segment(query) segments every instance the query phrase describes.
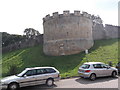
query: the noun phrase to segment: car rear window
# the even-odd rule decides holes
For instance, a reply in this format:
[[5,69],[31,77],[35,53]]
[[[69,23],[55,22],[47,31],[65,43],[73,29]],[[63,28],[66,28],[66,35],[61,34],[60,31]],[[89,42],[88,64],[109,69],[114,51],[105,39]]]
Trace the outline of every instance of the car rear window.
[[83,64],[81,67],[82,68],[87,69],[91,66],[88,64]]

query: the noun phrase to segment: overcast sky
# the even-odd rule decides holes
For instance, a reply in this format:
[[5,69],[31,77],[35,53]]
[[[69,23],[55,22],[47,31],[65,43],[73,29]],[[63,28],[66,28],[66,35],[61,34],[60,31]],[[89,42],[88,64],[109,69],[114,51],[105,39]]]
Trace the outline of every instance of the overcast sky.
[[72,12],[73,14],[74,10],[78,10],[87,12],[90,14],[99,15],[102,19],[105,25],[106,24],[118,25],[118,1],[120,0],[1,0],[0,3],[0,32],[7,32],[11,34],[19,34],[23,35],[23,31],[27,28],[33,28],[37,30],[41,33],[43,33],[43,22],[42,18],[46,16],[48,14],[52,15],[53,12],[58,12],[61,14],[62,14],[64,10],[70,10],[71,14]]

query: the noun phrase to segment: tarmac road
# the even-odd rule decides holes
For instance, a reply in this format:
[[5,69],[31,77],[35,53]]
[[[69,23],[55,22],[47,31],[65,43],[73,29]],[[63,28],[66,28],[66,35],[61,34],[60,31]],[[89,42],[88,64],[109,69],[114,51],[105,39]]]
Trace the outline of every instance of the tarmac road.
[[106,77],[98,78],[94,81],[90,81],[89,79],[79,78],[80,77],[77,78],[63,79],[58,82],[56,82],[54,86],[49,88],[50,87],[45,86],[47,85],[42,85],[27,87],[19,89],[22,90],[39,90],[43,89],[46,90],[50,89],[63,88],[110,88],[112,89],[110,90],[114,90],[111,88],[116,88],[114,89],[116,90],[118,87],[118,78]]

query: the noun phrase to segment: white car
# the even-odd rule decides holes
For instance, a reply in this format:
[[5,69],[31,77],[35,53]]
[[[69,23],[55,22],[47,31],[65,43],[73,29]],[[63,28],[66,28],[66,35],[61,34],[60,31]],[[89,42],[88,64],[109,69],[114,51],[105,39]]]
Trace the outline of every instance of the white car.
[[58,70],[53,67],[36,67],[32,68],[27,68],[19,74],[11,76],[1,79],[0,84],[1,82],[2,88],[7,88],[11,90],[15,90],[20,87],[31,86],[33,85],[46,84],[49,86],[51,86],[55,83],[53,82],[56,81],[60,80],[60,74]]
[[110,66],[105,64],[101,62],[87,62],[85,63],[81,66],[79,67],[78,74],[81,76],[79,77],[90,78],[91,80],[95,80],[96,78],[96,77],[111,76],[116,77],[118,74],[118,70],[114,67],[110,67]]

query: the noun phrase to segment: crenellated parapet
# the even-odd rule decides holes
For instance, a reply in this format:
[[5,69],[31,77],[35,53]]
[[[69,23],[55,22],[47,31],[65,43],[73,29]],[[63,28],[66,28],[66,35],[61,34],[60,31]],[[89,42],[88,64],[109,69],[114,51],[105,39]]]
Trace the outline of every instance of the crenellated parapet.
[[64,11],[63,12],[63,16],[69,16],[70,15],[70,11],[68,10]]
[[54,12],[53,14],[53,18],[57,18],[59,16],[58,12]]
[[49,15],[51,14],[46,15],[43,19],[43,22],[45,22],[52,19],[61,17],[65,17],[68,16],[66,17],[75,16],[83,17],[87,18],[92,19],[92,15],[87,13],[88,12],[84,12],[83,10],[82,14],[79,10],[74,10],[74,13],[70,13],[70,11],[69,10],[65,10],[65,12],[64,10],[62,14],[60,14],[57,12],[52,13],[52,16]]
[[108,26],[115,27],[119,28],[120,26],[109,24],[105,24],[105,26]]
[[60,14],[57,12],[52,13],[52,16],[49,15],[51,14],[46,15],[43,19],[43,22],[45,22],[52,19],[61,17],[65,17],[68,16],[66,17],[74,16],[78,16],[82,18],[83,17],[87,18],[92,20],[94,24],[102,24],[103,23],[102,19],[98,16],[96,16],[89,14],[86,12],[82,11],[82,13],[78,10],[74,10],[74,13],[70,13],[70,11],[69,10],[65,10],[64,12],[63,10],[63,14]]
[[44,17],[46,18],[43,18],[43,21],[46,21],[50,19],[50,14],[49,14]]
[[74,13],[75,16],[80,16],[81,15],[80,12],[81,11],[75,10]]

